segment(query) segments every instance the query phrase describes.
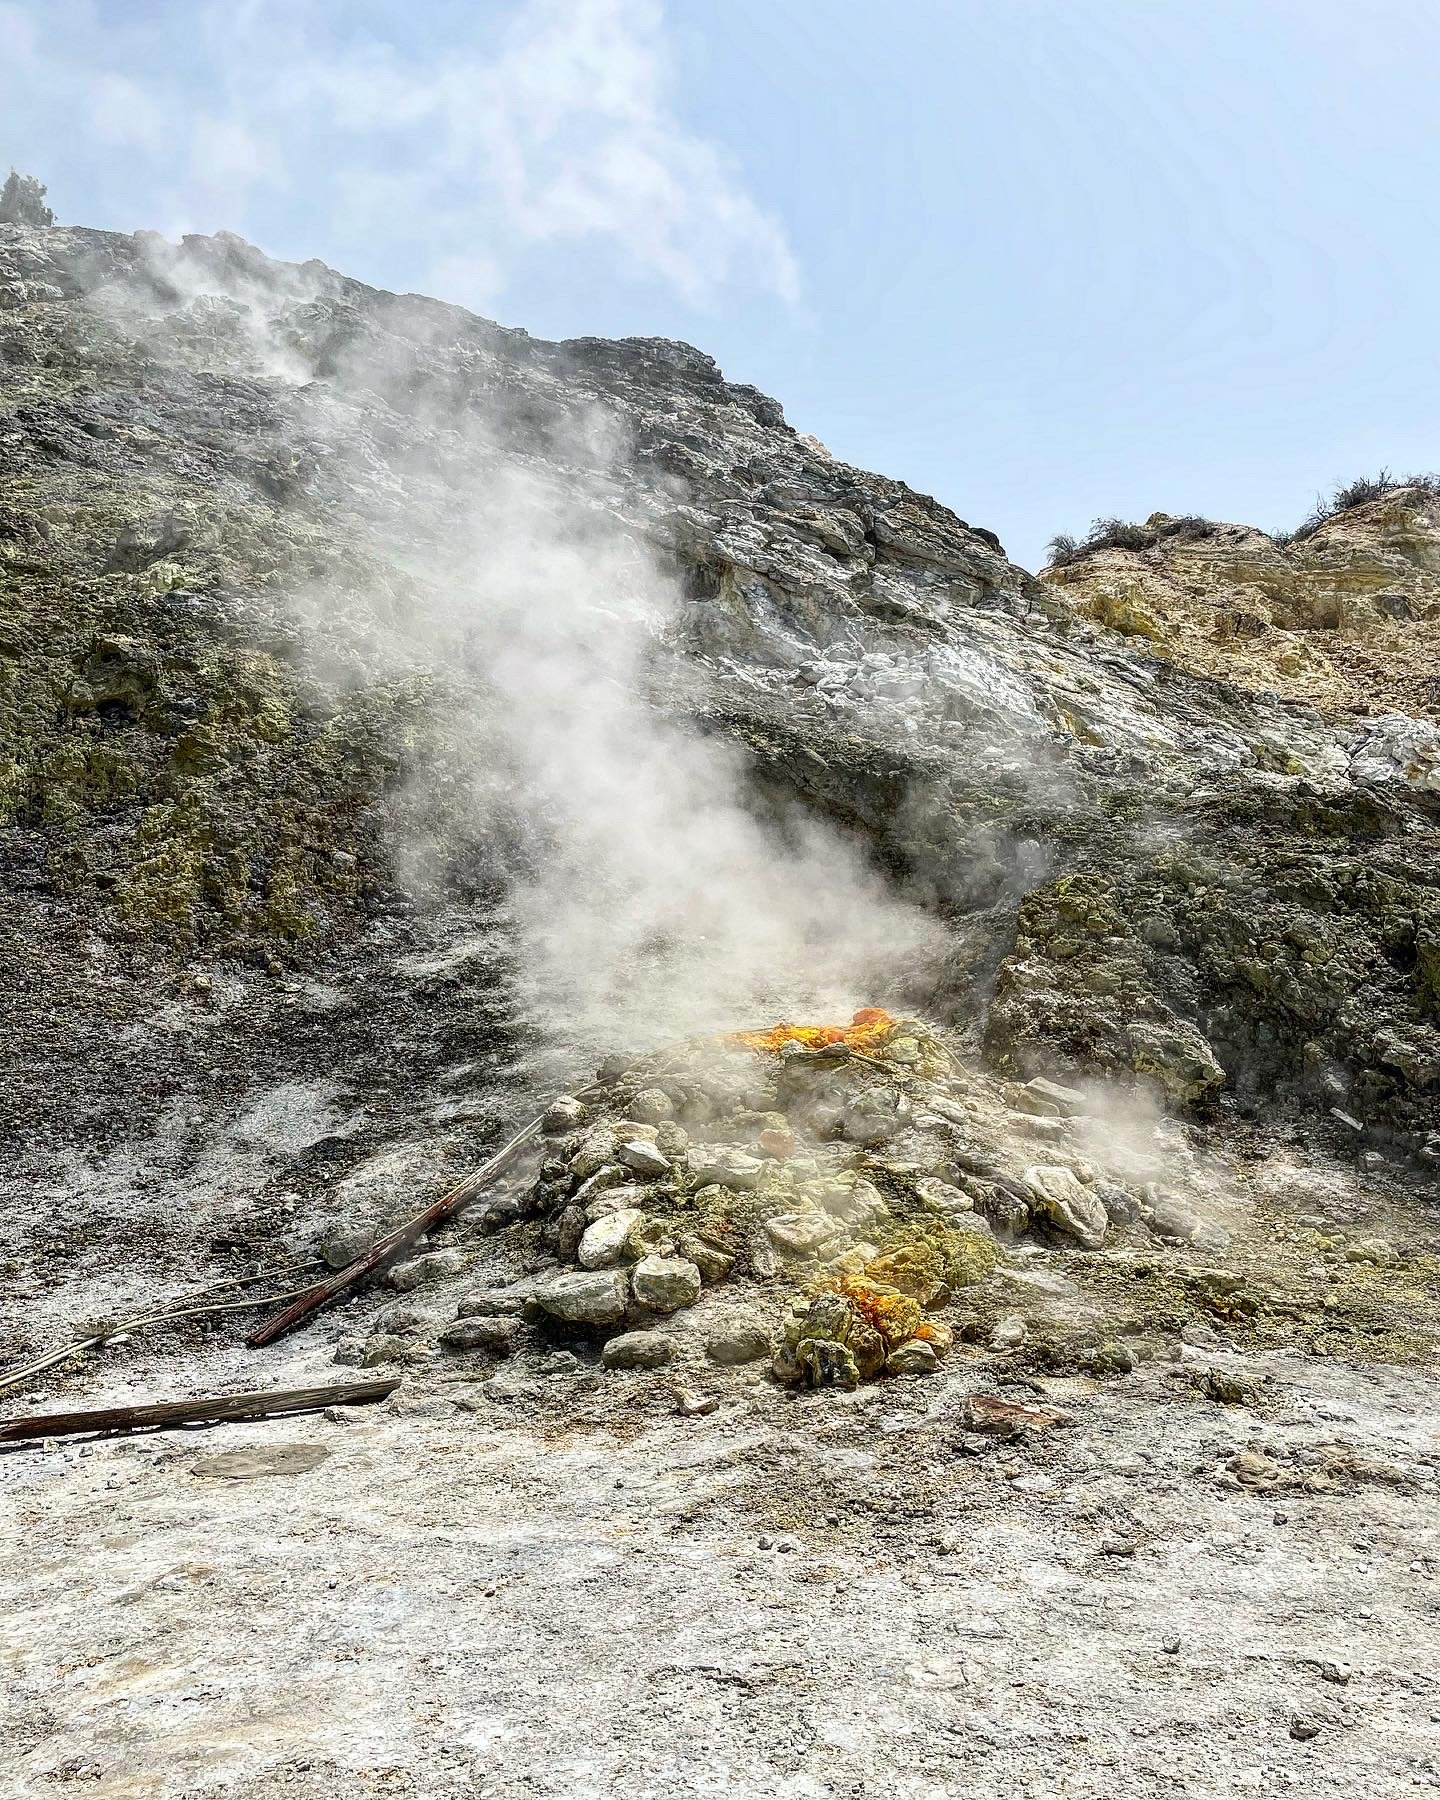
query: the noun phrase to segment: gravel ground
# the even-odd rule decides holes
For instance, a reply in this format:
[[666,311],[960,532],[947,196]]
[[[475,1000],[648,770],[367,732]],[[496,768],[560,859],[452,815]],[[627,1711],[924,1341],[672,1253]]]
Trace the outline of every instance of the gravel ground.
[[[995,1376],[957,1352],[942,1375],[796,1399],[749,1370],[711,1377],[715,1413],[680,1416],[671,1380],[525,1357],[495,1375],[454,1362],[427,1364],[383,1407],[297,1420],[6,1453],[0,1460],[6,1544],[0,1602],[11,1792],[44,1795],[77,1781],[93,1795],[576,1795],[938,1796],[954,1794],[1393,1793],[1440,1785],[1440,1684],[1433,1665],[1440,1579],[1434,1384],[1414,1370],[1349,1368],[1296,1355],[1256,1360],[1269,1396],[1261,1412],[1173,1396],[1160,1375],[1055,1383],[1070,1426],[1006,1445],[963,1430],[961,1401]],[[255,1358],[217,1350],[151,1361],[146,1387],[173,1392],[253,1382]],[[266,1363],[265,1380],[295,1386],[336,1376],[322,1346],[301,1340]],[[1250,1491],[1227,1466],[1248,1447],[1279,1465],[1270,1492]],[[251,1478],[206,1472],[228,1451],[250,1453]],[[114,1374],[91,1388],[97,1402],[132,1391]]]

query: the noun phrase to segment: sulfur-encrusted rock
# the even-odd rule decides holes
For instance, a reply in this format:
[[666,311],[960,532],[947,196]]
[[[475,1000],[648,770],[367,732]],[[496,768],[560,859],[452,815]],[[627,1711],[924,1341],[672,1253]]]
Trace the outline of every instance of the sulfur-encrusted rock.
[[617,1270],[603,1271],[567,1271],[551,1276],[536,1286],[530,1305],[546,1315],[563,1322],[597,1328],[618,1324],[624,1318],[629,1298],[629,1284],[624,1273]]
[[699,1234],[688,1234],[680,1239],[678,1247],[681,1253],[699,1268],[703,1283],[710,1285],[722,1282],[728,1278],[734,1267],[734,1257],[717,1244]]
[[692,1305],[699,1297],[701,1289],[701,1273],[693,1262],[681,1257],[649,1255],[636,1264],[631,1273],[631,1284],[635,1300],[642,1306],[657,1311],[670,1312]]

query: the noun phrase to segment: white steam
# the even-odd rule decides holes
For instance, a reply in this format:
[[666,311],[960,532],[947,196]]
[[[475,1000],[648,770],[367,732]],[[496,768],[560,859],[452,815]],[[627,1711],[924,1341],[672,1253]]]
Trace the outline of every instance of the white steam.
[[623,1046],[785,1016],[845,1018],[858,1006],[894,1001],[941,947],[936,922],[892,896],[855,847],[812,817],[762,818],[751,806],[740,751],[662,714],[647,696],[652,666],[673,654],[664,640],[682,598],[646,548],[609,515],[512,471],[478,502],[472,581],[439,590],[449,644],[459,644],[496,701],[476,727],[473,779],[482,797],[518,810],[535,826],[536,864],[512,900],[530,1012],[563,1025],[566,1035]]

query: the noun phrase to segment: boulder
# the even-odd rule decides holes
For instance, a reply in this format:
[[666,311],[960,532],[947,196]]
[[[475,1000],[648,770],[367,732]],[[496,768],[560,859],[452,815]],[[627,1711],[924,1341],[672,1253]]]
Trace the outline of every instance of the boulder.
[[658,1126],[662,1123],[672,1120],[674,1116],[674,1106],[668,1094],[660,1087],[651,1087],[640,1091],[630,1103],[629,1109],[632,1117],[638,1121]]

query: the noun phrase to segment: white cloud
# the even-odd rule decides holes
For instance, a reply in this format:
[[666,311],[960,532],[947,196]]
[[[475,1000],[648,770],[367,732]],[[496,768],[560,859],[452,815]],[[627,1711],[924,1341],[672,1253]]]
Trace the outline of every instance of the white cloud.
[[[159,11],[152,39],[116,32],[88,13],[89,33],[65,28],[85,15],[84,0],[19,6],[0,0],[0,38],[44,60],[52,96],[85,91],[88,128],[96,139],[150,160],[156,219],[168,229],[253,229],[250,215],[288,190],[317,201],[350,245],[395,235],[434,252],[426,276],[462,299],[493,299],[518,261],[541,247],[583,242],[606,253],[628,275],[665,284],[692,305],[705,306],[726,290],[749,287],[794,304],[800,285],[782,224],[752,197],[733,158],[679,118],[661,0],[519,0],[496,31],[429,50],[357,36],[342,0],[206,0]],[[177,24],[186,28],[186,58],[165,55]],[[131,59],[121,74],[106,36]],[[87,54],[105,66],[86,70]]]

